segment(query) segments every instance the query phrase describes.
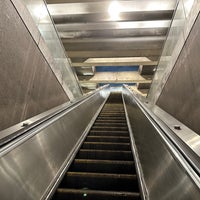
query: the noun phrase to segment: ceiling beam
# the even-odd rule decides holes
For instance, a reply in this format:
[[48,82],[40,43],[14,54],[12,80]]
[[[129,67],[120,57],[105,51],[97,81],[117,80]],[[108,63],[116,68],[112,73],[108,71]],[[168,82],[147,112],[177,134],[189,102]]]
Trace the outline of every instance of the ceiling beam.
[[104,38],[106,37],[98,38],[91,38],[75,39],[62,39],[62,41],[65,45],[65,43],[69,44],[82,43],[108,43],[125,42],[147,42],[154,41],[152,42],[162,41],[162,42],[166,40],[166,36],[153,36],[149,37],[147,36],[145,37],[130,37],[114,38]]
[[89,83],[87,84],[92,83],[151,83],[151,80],[141,80],[135,79],[137,80],[87,80],[79,81],[80,85],[82,84]]
[[[47,0],[45,1],[49,4],[55,4],[70,3],[86,3],[99,2],[99,0]],[[108,2],[113,0],[101,0],[101,2]],[[128,1],[126,0],[120,0],[120,1],[124,2],[122,1]],[[133,0],[128,0],[131,1]]]
[[[77,23],[83,23],[102,22],[107,22],[112,21],[108,12],[104,13],[100,13],[84,14],[78,14],[62,15],[60,14],[52,16],[55,23],[56,24]],[[159,20],[169,20],[172,18],[173,14],[173,10],[165,10],[163,11],[150,11],[138,12],[120,13],[120,18],[116,21],[134,21],[140,21]]]
[[142,65],[156,65],[159,63],[156,61],[138,61],[136,62],[121,62],[105,63],[72,63],[72,66],[75,67],[82,67],[97,66],[127,66]]
[[137,57],[141,56],[143,57],[154,56],[158,56],[161,54],[162,50],[161,48],[159,49],[146,49],[126,50],[120,51],[122,50],[113,50],[107,51],[109,50],[95,51],[67,51],[68,56],[71,58],[103,58],[108,57],[106,58],[113,57]]
[[[53,4],[49,4],[48,7],[50,12],[52,16],[55,15],[61,15],[80,14],[101,13],[105,13],[108,9],[110,5],[110,1],[103,1],[103,2],[99,0],[100,1],[93,2],[87,3],[89,2],[73,3]],[[121,7],[121,11],[122,13],[127,12],[133,12],[154,11],[160,11],[171,10],[175,9],[176,1],[172,0],[161,0],[163,1],[157,0],[152,0],[147,2],[147,0],[139,0],[141,1],[135,0],[121,1],[119,0],[118,3],[122,5]]]
[[132,29],[124,29],[126,30],[121,29],[117,29],[101,30],[93,30],[85,31],[81,30],[73,31],[69,31],[69,30],[65,32],[61,31],[59,32],[59,36],[63,39],[72,39],[91,38],[103,38],[101,37],[110,38],[114,38],[129,37],[133,37],[158,36],[164,36],[167,34],[168,28],[169,27],[164,27],[166,28],[150,28]]
[[64,43],[64,46],[67,51],[81,51],[85,50],[89,51],[106,50],[113,50],[111,51],[118,50],[125,50],[150,49],[161,49],[163,45],[164,41],[144,41],[138,42],[140,41],[132,42],[126,41],[128,42],[115,41],[117,42],[105,42],[87,43],[74,43],[72,44],[68,43]]
[[170,25],[171,20],[153,20],[151,21],[138,21],[120,22],[111,22],[93,23],[87,23],[89,24],[81,23],[63,24],[57,24],[56,27],[59,32],[72,31],[78,30],[82,31],[97,30],[105,30],[116,29],[114,30],[121,29],[132,29],[151,28],[168,28]]

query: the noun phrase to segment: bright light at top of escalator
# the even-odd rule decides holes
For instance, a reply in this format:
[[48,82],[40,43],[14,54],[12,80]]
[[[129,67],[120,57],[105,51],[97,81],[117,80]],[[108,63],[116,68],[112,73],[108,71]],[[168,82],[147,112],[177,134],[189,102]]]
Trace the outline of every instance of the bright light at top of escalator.
[[43,5],[41,5],[34,8],[34,13],[35,17],[39,18],[39,20],[44,20],[48,15],[47,8]]
[[120,4],[116,1],[112,1],[109,6],[108,11],[109,15],[110,13],[111,20],[118,20],[119,19],[120,11],[121,13],[121,8]]

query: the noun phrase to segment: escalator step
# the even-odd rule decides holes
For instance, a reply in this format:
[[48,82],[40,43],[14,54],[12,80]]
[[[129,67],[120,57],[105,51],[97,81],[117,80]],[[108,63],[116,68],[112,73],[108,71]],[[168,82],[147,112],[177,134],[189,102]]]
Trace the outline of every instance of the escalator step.
[[130,145],[130,143],[119,143],[103,142],[84,142],[82,146],[83,149],[94,149],[109,150],[131,150]]
[[124,116],[126,114],[123,112],[105,112],[103,110],[100,114],[100,116],[103,115],[111,115]]
[[102,119],[97,119],[95,122],[105,123],[103,122],[107,123],[126,123],[126,122],[125,118],[124,120],[117,119],[113,120],[109,119],[104,120]]
[[126,120],[125,116],[121,117],[122,116],[99,116],[98,115],[97,120],[101,119],[102,120]]
[[101,130],[91,130],[90,133],[91,135],[104,136],[129,136],[129,135],[128,131],[118,131],[114,130],[116,131],[108,130],[107,131]]
[[93,125],[98,126],[104,126],[109,127],[107,126],[116,127],[127,127],[127,124],[126,123],[122,123],[121,121],[121,123],[117,123],[103,122],[104,123],[100,122],[95,122],[95,124]]
[[129,137],[112,136],[93,136],[89,135],[86,139],[85,141],[88,142],[119,142],[123,143],[121,142],[126,142],[126,143],[130,141]]
[[111,173],[130,174],[134,174],[136,173],[135,170],[134,162],[133,161],[113,160],[104,160],[86,159],[75,159],[69,170],[69,171],[78,172],[90,172],[107,173]]
[[107,111],[109,110],[105,111],[107,110],[103,110],[99,113],[102,114],[102,113],[105,114],[126,114],[124,113],[126,112],[117,110],[115,111],[111,111],[113,110]]
[[117,131],[121,130],[124,131],[128,131],[128,127],[120,127],[112,126],[114,127],[106,126],[96,126],[94,123],[94,127],[93,125],[92,130],[119,130]]
[[88,189],[108,190],[125,191],[138,192],[139,190],[137,183],[137,179],[136,175],[128,174],[119,174],[99,173],[79,172],[67,172],[67,173],[62,182],[60,186],[61,187],[63,187],[81,189],[87,188]]
[[121,118],[125,117],[125,114],[105,114],[103,113],[98,116],[100,117],[123,117]]
[[56,195],[56,199],[59,200],[98,200],[140,200],[140,195],[139,193],[127,192],[107,191],[92,190],[78,189],[58,189]]
[[130,151],[125,151],[109,150],[102,150],[86,149],[80,149],[79,153],[77,154],[77,158],[86,159],[98,159],[121,160],[129,160],[129,161],[133,160],[132,152]]
[[108,110],[110,109],[106,110],[104,109],[100,112],[113,113],[126,113],[122,110],[118,110],[120,109],[114,110],[110,110],[112,109]]

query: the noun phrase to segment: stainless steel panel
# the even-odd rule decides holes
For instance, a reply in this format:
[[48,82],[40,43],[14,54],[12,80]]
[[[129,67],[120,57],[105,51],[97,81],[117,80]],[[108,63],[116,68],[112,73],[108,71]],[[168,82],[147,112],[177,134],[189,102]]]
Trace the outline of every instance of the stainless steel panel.
[[66,57],[64,49],[60,41],[52,20],[47,9],[45,0],[36,0],[32,1],[28,0],[11,0],[23,22],[28,30],[35,41],[38,47],[42,53],[55,75],[58,80],[62,86],[67,95],[71,99],[81,96],[81,92],[77,81],[76,76],[70,66],[70,61]]
[[47,124],[40,126],[35,130],[33,129],[29,134],[1,150],[0,155],[0,192],[2,200],[9,200],[13,199],[28,200],[44,199],[47,194],[46,193],[58,178],[60,171],[64,166],[62,165],[69,160],[73,149],[87,128],[88,124],[91,120],[99,107],[101,106],[108,94],[109,90],[105,89],[96,93],[87,99],[68,110],[60,116],[59,115],[54,118]]
[[[70,3],[56,4],[52,4],[48,5],[51,15],[63,15],[78,14],[99,13],[104,13],[108,10],[110,3],[110,1],[106,1],[102,2],[103,1],[100,1],[96,2],[92,2],[88,3],[83,2],[79,3]],[[141,11],[145,12],[146,11],[153,11],[164,10],[162,11],[169,10],[173,10],[176,3],[176,1],[174,0],[162,0],[162,2],[159,0],[150,0],[152,1],[140,0],[139,2],[136,0],[128,1],[122,0],[124,1],[118,1],[118,2],[121,7],[121,12],[136,12]]]
[[118,38],[105,38],[107,37],[101,38],[96,39],[94,38],[76,39],[62,39],[62,42],[68,44],[73,44],[80,43],[80,45],[86,43],[95,43],[95,44],[99,42],[100,43],[106,43],[104,42],[111,43],[126,42],[145,42],[154,41],[152,42],[162,41],[164,42],[166,38],[165,36],[154,36],[150,37],[146,36],[147,37],[138,37],[132,38],[134,37]]
[[[103,22],[110,21],[110,17],[108,13],[106,11],[103,13],[88,14],[80,15],[82,14],[62,15],[55,15],[54,14],[53,19],[56,24],[69,23],[78,23],[99,22]],[[128,12],[130,13],[121,13],[120,15],[120,19],[117,21],[133,21],[133,19],[136,21],[143,21],[151,19],[154,20],[166,20],[171,19],[173,14],[173,10],[165,10],[163,11],[153,11],[139,12],[139,11],[134,13]]]
[[[142,170],[142,174],[145,182],[148,194],[149,199],[156,200],[189,200],[187,199],[195,200],[200,199],[199,178],[191,168],[184,162],[184,158],[180,155],[170,143],[161,133],[162,131],[152,122],[150,120],[147,115],[143,113],[136,103],[131,94],[128,90],[124,90],[123,94],[133,135],[135,141],[136,149],[140,161],[140,165]],[[188,170],[185,168],[188,167]]]
[[[20,122],[26,119],[36,115],[61,104],[69,100],[66,94],[63,90],[37,46],[14,7],[10,1],[1,1],[0,24],[1,33],[0,38],[0,104],[0,130],[2,130]],[[51,82],[51,88],[49,85]]]
[[68,31],[83,30],[81,31],[97,30],[101,30],[120,29],[131,29],[150,28],[168,28],[170,25],[170,20],[157,20],[153,21],[143,21],[119,22],[111,22],[93,23],[87,23],[89,24],[82,23],[64,24],[60,24],[56,25],[57,28],[59,32]]
[[200,100],[200,92],[199,94],[200,86],[200,78],[199,80],[200,72],[199,67],[200,59],[199,55],[200,47],[200,17],[199,15],[184,46],[181,53],[167,82],[163,90],[159,99],[158,100],[157,105],[169,113],[198,134],[200,134],[199,118],[200,106],[199,104]]
[[[175,140],[177,144],[177,145],[182,152],[190,161],[193,165],[195,167],[196,171],[200,171],[200,164],[199,160],[200,156],[200,136],[176,119],[156,105],[151,105],[147,104],[148,106],[154,113],[159,119],[160,123],[165,125],[170,131],[168,131],[168,136],[172,138],[174,142]],[[180,127],[181,128],[176,128],[176,127]]]
[[194,25],[196,19],[197,19],[200,9],[200,4],[198,0],[180,0],[176,10],[174,16],[169,32],[168,37],[166,41],[160,61],[156,71],[148,97],[149,101],[150,101],[155,104],[157,101],[174,67],[184,45],[186,40],[189,35],[193,25]]
[[78,38],[76,39],[83,38],[101,38],[103,37],[108,38],[112,38],[117,37],[115,38],[122,37],[131,37],[154,36],[163,36],[167,34],[168,27],[164,27],[166,28],[150,28],[132,29],[119,29],[101,30],[93,30],[85,31],[81,30],[73,31],[66,30],[68,31],[61,31],[59,32],[59,36],[64,39],[65,38]]

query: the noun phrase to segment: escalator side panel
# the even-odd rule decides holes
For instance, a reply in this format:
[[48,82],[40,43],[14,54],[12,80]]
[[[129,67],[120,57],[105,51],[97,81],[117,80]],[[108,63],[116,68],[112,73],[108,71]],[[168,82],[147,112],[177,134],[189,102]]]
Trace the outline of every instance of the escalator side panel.
[[0,159],[0,199],[5,200],[19,199],[22,200],[38,200],[45,196],[52,185],[57,179],[63,166],[63,164],[69,162],[70,156],[77,143],[83,134],[85,130],[97,111],[106,99],[105,95],[102,95],[98,92],[69,110],[68,112],[56,118],[51,124],[47,124],[46,128],[40,127],[34,132],[29,134],[22,140],[2,152]]
[[147,118],[137,105],[132,97],[129,92],[125,90],[123,93],[125,104],[129,119],[139,159],[142,170],[143,176],[146,186],[150,200],[179,200],[177,199],[186,200],[196,200],[200,199],[200,190],[194,182],[186,172],[185,170],[175,158],[160,136],[156,129]]

